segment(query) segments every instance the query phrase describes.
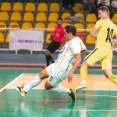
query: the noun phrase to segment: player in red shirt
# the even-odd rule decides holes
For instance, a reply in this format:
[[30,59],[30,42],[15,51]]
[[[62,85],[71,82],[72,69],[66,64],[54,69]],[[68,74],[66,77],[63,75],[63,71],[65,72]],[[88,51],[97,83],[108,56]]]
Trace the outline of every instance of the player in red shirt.
[[63,42],[64,34],[64,27],[62,25],[62,20],[63,19],[59,18],[57,20],[57,25],[54,30],[52,38],[52,42],[51,43],[47,48],[45,52],[47,66],[49,66],[51,60],[52,62],[53,60],[53,59],[51,55],[50,54],[55,52],[55,50],[56,50],[60,47]]

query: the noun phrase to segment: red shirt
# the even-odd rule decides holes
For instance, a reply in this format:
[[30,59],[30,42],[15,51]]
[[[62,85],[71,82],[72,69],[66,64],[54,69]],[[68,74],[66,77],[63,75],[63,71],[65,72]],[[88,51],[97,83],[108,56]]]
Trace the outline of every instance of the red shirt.
[[54,31],[53,40],[54,41],[59,42],[63,42],[64,32],[64,27],[63,26],[57,27],[59,26],[56,26]]

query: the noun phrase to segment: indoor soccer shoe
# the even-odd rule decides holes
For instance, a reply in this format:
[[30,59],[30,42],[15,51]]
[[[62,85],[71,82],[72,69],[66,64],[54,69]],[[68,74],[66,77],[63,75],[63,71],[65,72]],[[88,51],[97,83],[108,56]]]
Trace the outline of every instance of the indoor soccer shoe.
[[75,89],[78,90],[79,90],[87,88],[87,85],[85,84],[79,84],[77,88]]
[[76,101],[76,89],[72,88],[69,90],[72,92],[68,95],[73,99],[71,100]]
[[19,87],[20,86],[15,86],[15,89],[20,92],[20,93],[22,96],[26,96],[26,93],[28,93],[23,91],[23,86]]

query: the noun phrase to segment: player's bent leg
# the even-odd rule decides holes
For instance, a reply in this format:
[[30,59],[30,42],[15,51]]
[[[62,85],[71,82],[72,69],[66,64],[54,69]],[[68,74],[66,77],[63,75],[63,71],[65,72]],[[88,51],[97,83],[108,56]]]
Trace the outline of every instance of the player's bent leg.
[[[61,93],[67,93],[72,99],[74,102],[76,99],[76,89],[75,88],[73,89],[74,88],[70,89],[66,88],[60,85],[61,82],[66,78],[68,73],[63,71],[59,69],[57,69],[58,70],[56,74],[59,74],[57,76],[53,74],[50,75],[46,83],[45,84],[45,89],[49,90],[51,90],[49,89],[54,90]],[[56,67],[55,69],[56,71]]]
[[78,90],[79,90],[87,88],[86,82],[87,76],[87,69],[89,65],[84,61],[82,64],[81,68],[80,69],[80,73],[81,81],[77,88],[75,89]]
[[36,76],[25,88],[24,85],[20,86],[15,86],[15,89],[20,92],[21,96],[26,96],[27,92],[33,88],[34,87],[40,84],[43,79],[47,78],[47,76],[45,72],[44,71],[40,72],[38,76]]
[[111,69],[103,69],[103,72],[107,79],[108,77],[109,79],[109,77],[112,73]]
[[54,90],[60,92],[69,94],[69,95],[72,99],[74,102],[76,99],[76,89],[74,88],[68,89],[64,87],[60,86],[62,85],[54,86],[55,87],[51,86],[51,85],[47,80],[45,84],[45,89],[47,90],[51,90],[49,89]]
[[45,89],[48,90],[52,89],[54,87],[52,86],[51,85],[47,80],[45,84]]
[[108,69],[104,69],[106,70],[103,70],[105,76],[115,84],[117,85],[117,75],[116,77],[113,73],[112,75],[112,71]]
[[117,76],[116,76],[112,74],[108,77],[109,79],[110,80],[115,84],[117,85]]

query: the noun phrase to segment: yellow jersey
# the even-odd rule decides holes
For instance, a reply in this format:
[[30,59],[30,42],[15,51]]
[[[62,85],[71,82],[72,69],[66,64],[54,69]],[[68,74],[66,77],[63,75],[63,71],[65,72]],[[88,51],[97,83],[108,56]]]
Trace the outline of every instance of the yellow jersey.
[[104,49],[105,50],[109,50],[110,52],[111,48],[111,43],[114,35],[117,34],[117,28],[115,24],[109,19],[101,19],[97,21],[94,27],[94,28],[98,29],[98,31],[96,43],[96,48]]

